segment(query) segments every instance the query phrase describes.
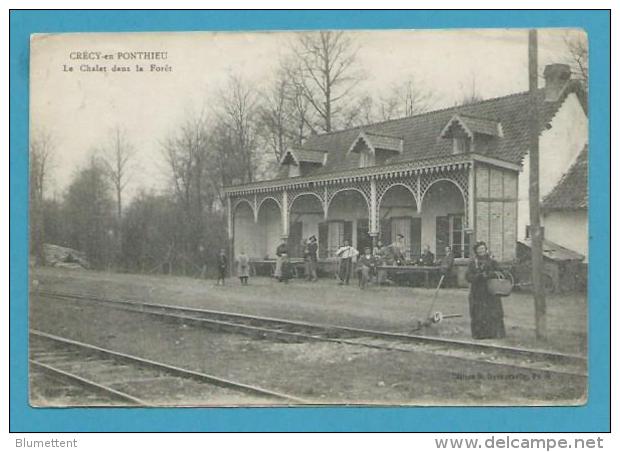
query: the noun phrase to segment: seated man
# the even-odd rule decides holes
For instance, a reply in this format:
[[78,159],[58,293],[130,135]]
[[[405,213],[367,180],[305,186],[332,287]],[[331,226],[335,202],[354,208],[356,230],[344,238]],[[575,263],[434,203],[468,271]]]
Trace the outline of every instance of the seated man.
[[368,247],[366,247],[364,253],[358,260],[357,267],[359,287],[363,290],[367,287],[370,278],[370,274],[374,271],[376,264],[375,257],[371,253],[371,249]]
[[424,266],[434,266],[435,264],[435,257],[433,253],[431,252],[430,247],[429,245],[425,245],[422,255],[421,255],[418,264]]
[[397,234],[397,238],[395,242],[392,243],[389,247],[391,251],[395,265],[400,266],[406,264],[405,249],[406,249],[404,237],[402,234]]

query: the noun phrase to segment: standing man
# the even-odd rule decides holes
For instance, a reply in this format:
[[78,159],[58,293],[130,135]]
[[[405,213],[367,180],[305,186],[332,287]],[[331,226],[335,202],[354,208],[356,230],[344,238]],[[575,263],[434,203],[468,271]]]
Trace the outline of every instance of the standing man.
[[344,240],[344,245],[337,250],[336,256],[340,257],[339,285],[345,284],[349,285],[350,276],[352,267],[352,261],[359,253],[356,249],[351,246],[348,240]]
[[452,286],[453,280],[452,282],[453,276],[452,270],[453,268],[455,259],[450,246],[445,246],[445,255],[441,258],[440,263],[441,274],[444,278],[444,287],[448,287]]
[[218,277],[216,284],[219,285],[221,280],[221,285],[225,285],[225,279],[228,266],[228,260],[224,249],[220,249],[220,251],[217,257]]
[[318,249],[317,239],[314,235],[309,238],[308,251],[310,263],[310,271],[308,275],[308,279],[314,282],[318,281],[317,273],[317,269],[318,257],[317,259]]
[[[376,266],[380,266],[385,265],[388,257],[388,249],[384,246],[382,241],[378,240],[375,247],[373,251]],[[387,279],[387,270],[377,270],[377,283],[380,285],[385,283]]]
[[375,257],[371,253],[371,249],[367,246],[363,255],[359,259],[357,265],[358,277],[358,281],[360,289],[364,290],[367,286],[371,275],[374,270],[376,264]]

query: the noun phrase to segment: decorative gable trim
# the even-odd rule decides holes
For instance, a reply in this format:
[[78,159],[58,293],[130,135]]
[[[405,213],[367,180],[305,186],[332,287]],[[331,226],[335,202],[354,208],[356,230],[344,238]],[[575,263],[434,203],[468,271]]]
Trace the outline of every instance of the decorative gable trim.
[[459,114],[455,114],[443,128],[440,134],[440,138],[451,138],[453,137],[451,133],[452,127],[455,123],[459,125],[470,139],[474,140],[474,134],[479,134],[498,137],[499,138],[503,137],[503,129],[500,122],[492,120],[467,116]]
[[403,138],[384,135],[381,135],[365,131],[361,131],[359,135],[355,139],[347,151],[347,155],[353,152],[358,152],[356,149],[361,140],[373,155],[379,150],[386,150],[403,154],[404,142]]

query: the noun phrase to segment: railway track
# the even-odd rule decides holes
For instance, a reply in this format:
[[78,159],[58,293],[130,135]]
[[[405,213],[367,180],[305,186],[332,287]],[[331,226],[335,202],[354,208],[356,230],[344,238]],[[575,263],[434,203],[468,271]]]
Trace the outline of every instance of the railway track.
[[312,323],[226,312],[152,303],[135,300],[113,300],[91,295],[40,291],[38,295],[67,301],[96,303],[160,318],[209,328],[225,332],[248,334],[255,337],[295,342],[319,341],[340,343],[393,351],[433,354],[471,362],[489,364],[509,368],[513,371],[523,371],[562,375],[579,378],[587,378],[587,359],[580,356],[541,350],[526,349],[469,341],[440,338],[409,334]]
[[32,372],[46,374],[57,380],[64,380],[74,385],[78,385],[90,392],[98,394],[92,400],[105,400],[92,405],[161,406],[204,406],[241,405],[278,405],[307,404],[311,402],[289,395],[154,361],[110,350],[31,329],[29,333],[30,337],[30,357],[29,362]]

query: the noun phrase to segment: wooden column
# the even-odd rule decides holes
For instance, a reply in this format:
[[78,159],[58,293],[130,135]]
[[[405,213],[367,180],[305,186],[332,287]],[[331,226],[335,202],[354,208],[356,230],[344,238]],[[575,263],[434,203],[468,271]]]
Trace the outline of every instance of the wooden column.
[[234,255],[234,226],[232,206],[230,195],[226,195],[227,207],[227,216],[228,248],[228,264],[229,276],[232,277],[233,275],[233,269],[232,271],[235,256]]
[[282,195],[281,217],[282,225],[281,230],[281,234],[282,238],[288,238],[289,232],[289,223],[288,200],[288,193],[285,188]]
[[369,230],[369,235],[374,238],[378,233],[378,227],[377,222],[378,214],[376,182],[374,178],[370,180],[370,207]]
[[416,184],[416,194],[417,192],[416,207],[417,213],[421,213],[422,211],[422,204],[421,177],[421,173],[417,173]]

